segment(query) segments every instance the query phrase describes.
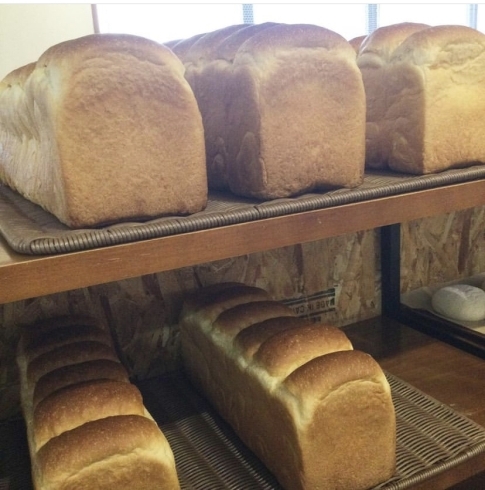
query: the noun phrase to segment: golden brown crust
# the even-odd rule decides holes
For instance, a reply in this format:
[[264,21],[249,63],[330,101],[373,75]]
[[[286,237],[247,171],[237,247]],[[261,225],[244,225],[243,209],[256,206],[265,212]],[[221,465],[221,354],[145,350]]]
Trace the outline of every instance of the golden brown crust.
[[189,38],[180,40],[176,43],[169,47],[175,53],[182,61],[186,53],[195,42],[200,38],[206,34],[204,33],[199,33]]
[[96,322],[72,317],[45,320],[25,329],[19,343],[17,360],[20,376],[22,409],[26,423],[27,437],[31,459],[33,484],[36,489],[73,490],[100,488],[127,488],[141,490],[176,490],[180,488],[173,454],[168,442],[143,404],[142,396],[137,387],[129,383],[128,374],[117,358],[107,334]]
[[295,396],[300,397],[305,394],[313,394],[313,397],[324,399],[328,394],[344,384],[354,381],[364,379],[381,378],[384,376],[381,369],[374,359],[369,355],[359,351],[347,350],[329,352],[327,355],[322,355],[314,358],[297,368],[285,379],[284,384]]
[[63,388],[53,393],[38,403],[33,412],[33,432],[35,446],[37,450],[54,437],[90,421],[116,415],[144,415],[145,411],[141,395],[138,389],[130,383],[99,379],[80,383]]
[[[365,489],[375,487],[377,476],[384,482],[394,475],[396,460],[396,442],[395,415],[389,387],[384,375],[375,361],[366,354],[358,351],[341,351],[317,358],[294,372],[284,383],[292,393],[303,400],[302,413],[301,437],[309,470],[305,476],[305,488],[352,488]],[[315,436],[316,430],[325,441],[325,449]],[[375,457],[369,457],[368,452],[378,451]],[[341,470],[344,461],[345,471]]]
[[[189,214],[203,209],[207,201],[207,187],[202,120],[193,93],[184,77],[184,66],[171,50],[153,41],[132,35],[95,34],[54,45],[41,55],[32,73],[15,93],[8,88],[0,91],[0,107],[11,107],[9,111],[0,110],[8,130],[0,134],[0,138],[8,144],[5,161],[0,161],[6,181],[26,197],[54,214],[59,220],[72,227],[92,227],[121,220],[138,219],[170,214]],[[38,133],[38,139],[13,137],[8,129],[24,111],[26,105],[31,105],[31,120],[27,128]]]
[[352,345],[341,329],[331,326],[312,323],[307,325],[285,330],[272,336],[262,344],[254,356],[255,362],[264,367],[270,375],[277,377],[285,376],[318,356],[342,350],[352,350]]
[[180,488],[170,467],[170,453],[166,439],[153,421],[145,417],[133,415],[126,415],[106,418],[90,422],[50,440],[38,453],[38,465],[39,481],[49,489],[94,488],[86,485],[96,483],[106,485],[106,488],[161,489],[174,490]]
[[66,365],[73,364],[99,359],[105,359],[115,361],[120,361],[111,347],[99,342],[91,341],[72,342],[71,344],[56,348],[37,357],[27,366],[27,379],[30,386],[34,385],[40,377],[53,370]]
[[246,27],[243,23],[236,25],[231,25],[205,34],[199,37],[193,42],[188,50],[184,53],[183,58],[184,63],[188,64],[189,63],[196,65],[206,62],[211,61],[215,58],[217,50],[220,44],[224,42],[226,38],[230,36],[234,33]]
[[429,63],[433,64],[450,63],[459,65],[466,64],[469,59],[475,58],[479,52],[478,48],[483,48],[484,42],[484,34],[477,30],[470,27],[458,25],[442,25],[419,30],[406,37],[394,51],[391,60],[397,59],[402,60],[408,58],[417,64],[425,65]]
[[278,24],[270,21],[265,23],[248,25],[241,29],[239,29],[223,40],[225,41],[217,46],[217,50],[215,55],[216,59],[222,59],[232,63],[239,49],[244,42],[252,37],[259,32]]
[[[231,190],[237,194],[264,199],[288,196],[312,190],[339,186],[352,187],[361,183],[363,179],[365,98],[360,74],[355,63],[355,52],[341,36],[325,29],[306,25],[276,25],[260,31],[243,43],[235,56],[233,65],[235,84],[229,88],[228,96],[233,101],[229,108],[228,121],[238,121],[228,144],[228,174]],[[340,153],[338,140],[346,133],[346,154]],[[337,96],[343,92],[347,93],[345,99]]]
[[253,56],[263,56],[280,49],[284,50],[295,47],[302,48],[324,48],[330,50],[337,49],[351,53],[352,51],[347,41],[340,35],[328,29],[319,26],[308,24],[276,24],[268,29],[260,30],[243,43],[238,51],[238,56],[243,56],[246,54]]
[[389,62],[396,48],[406,39],[411,35],[417,32],[430,27],[429,25],[421,23],[404,22],[381,27],[377,29],[365,39],[365,41],[360,48],[358,64],[360,68],[368,66],[380,66],[385,63]]
[[[426,174],[438,172],[451,168],[468,166],[476,162],[485,161],[485,135],[479,116],[485,109],[485,92],[482,81],[485,76],[485,34],[466,26],[448,25],[431,27],[419,24],[399,24],[376,30],[365,42],[357,61],[361,69],[367,96],[367,151],[366,162],[369,167],[389,167],[396,171],[417,174]],[[465,128],[467,133],[465,146],[460,128]]]
[[33,392],[33,408],[42,400],[52,393],[62,388],[79,383],[97,379],[110,380],[122,382],[129,382],[128,373],[121,363],[116,361],[103,359],[94,360],[61,367],[47,373],[38,379]]
[[366,165],[370,168],[387,168],[392,151],[391,132],[391,122],[393,114],[389,114],[390,96],[387,90],[389,63],[394,52],[407,37],[421,30],[429,28],[427,24],[413,23],[401,23],[379,28],[369,35],[361,47],[357,59],[357,63],[362,73],[366,96]]
[[272,300],[266,300],[240,304],[233,307],[222,312],[213,323],[213,329],[223,333],[225,336],[234,337],[242,330],[253,324],[261,322],[270,318],[281,317],[294,317],[295,313],[288,307]]
[[110,335],[105,331],[94,325],[79,325],[73,324],[67,328],[64,326],[50,330],[38,336],[33,337],[30,342],[24,343],[23,350],[27,362],[30,362],[38,356],[56,348],[72,343],[73,340],[80,341],[92,341],[106,344],[108,346],[112,346],[112,341]]
[[[261,321],[256,314],[267,301],[245,303],[221,313],[217,320],[207,320],[209,292],[200,310],[191,302],[189,317],[181,315],[180,324],[182,350],[185,368],[193,383],[211,402],[242,439],[288,490],[353,488],[361,490],[372,487],[390,478],[394,472],[396,455],[395,416],[389,385],[379,365],[368,355],[354,350],[346,335],[337,328],[313,323],[293,316],[271,318]],[[216,298],[221,295],[222,286],[213,289]],[[229,290],[235,294],[239,289],[232,284]],[[250,312],[244,315],[245,306]]]
[[363,178],[365,143],[364,135],[365,99],[361,76],[355,61],[355,52],[347,41],[338,34],[318,26],[266,23],[252,26],[233,26],[209,33],[198,39],[182,57],[187,69],[186,75],[198,101],[204,122],[209,186],[215,189],[229,189],[236,194],[261,199],[284,197],[318,189],[337,187],[353,187],[360,184]]
[[182,315],[188,322],[192,314],[203,315],[204,321],[212,323],[222,312],[239,304],[271,299],[269,294],[263,289],[236,283],[222,283],[204,288],[195,292],[187,298],[183,306]]
[[274,335],[285,330],[296,328],[300,328],[309,324],[309,321],[300,317],[279,317],[277,318],[271,318],[262,322],[255,323],[240,331],[234,339],[234,344],[241,349],[244,356],[250,358],[253,356],[264,342]]
[[252,25],[234,25],[201,35],[190,38],[174,47],[176,53],[184,63],[186,68],[185,76],[192,88],[197,99],[203,120],[205,141],[208,184],[213,189],[229,189],[229,185],[227,172],[228,156],[226,141],[228,137],[224,131],[228,130],[227,111],[227,105],[231,103],[224,95],[226,91],[228,73],[222,73],[231,70],[231,64],[237,50],[244,40],[260,30],[269,27],[269,23]]

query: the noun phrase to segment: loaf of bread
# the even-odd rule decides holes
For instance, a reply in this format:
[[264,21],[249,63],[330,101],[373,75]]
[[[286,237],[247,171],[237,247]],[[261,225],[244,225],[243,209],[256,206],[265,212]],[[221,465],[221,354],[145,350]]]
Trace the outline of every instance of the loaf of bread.
[[75,228],[92,227],[118,221],[141,219],[165,215],[194,213],[203,209],[207,201],[207,182],[202,119],[193,93],[184,76],[184,66],[170,49],[153,41],[136,36],[112,34],[93,34],[52,46],[39,57],[38,61],[13,71],[0,82],[0,181],[47,210],[68,226]]
[[33,484],[36,490],[113,489],[125,488],[143,490],[176,490],[180,489],[173,453],[164,435],[143,404],[141,393],[130,381],[127,372],[120,362],[108,332],[91,320],[66,317],[38,323],[25,329],[19,343],[17,356],[21,385],[21,399],[31,459]]
[[389,384],[377,362],[369,355],[353,349],[348,337],[338,328],[314,323],[296,316],[290,308],[272,299],[261,289],[234,283],[204,287],[186,298],[181,312],[180,321],[182,350],[185,369],[194,385],[229,423],[244,443],[254,452],[287,490],[346,489],[350,490],[367,489],[392,477],[395,470],[396,452],[396,420]]
[[355,52],[350,44],[338,34],[319,26],[264,23],[256,25],[234,25],[180,42],[171,48],[186,66],[186,77],[194,92],[203,118],[209,187],[213,189],[228,189],[238,195],[261,199],[271,199],[296,195],[308,191],[341,187],[356,187],[363,179],[365,145],[365,97],[361,75],[356,64]]
[[403,23],[380,28],[370,34],[361,47],[357,61],[362,72],[367,100],[366,149],[366,166],[376,168],[390,168],[397,171],[415,174],[429,174],[455,167],[462,167],[477,162],[485,162],[485,128],[482,123],[482,115],[485,110],[485,35],[472,28],[454,25],[430,27],[424,24]]
[[386,86],[391,65],[390,61],[394,50],[410,35],[429,26],[424,24],[406,22],[378,28],[361,43],[358,54],[357,63],[362,73],[366,96],[366,167],[371,168],[387,168],[392,150],[391,142],[394,116],[388,113],[389,102],[387,96],[388,90]]
[[485,318],[485,292],[482,288],[466,284],[452,284],[438,289],[433,294],[431,298],[432,307],[435,312],[441,315],[457,321],[474,322],[483,321]]

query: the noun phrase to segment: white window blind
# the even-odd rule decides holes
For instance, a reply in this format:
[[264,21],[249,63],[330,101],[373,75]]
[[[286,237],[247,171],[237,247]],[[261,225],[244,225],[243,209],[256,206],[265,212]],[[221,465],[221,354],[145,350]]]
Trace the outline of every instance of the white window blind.
[[228,25],[243,23],[242,12],[242,4],[186,4],[182,3],[164,4],[96,4],[97,18],[100,32],[113,33],[125,33],[143,36],[161,42],[186,38],[204,32],[209,32]]
[[401,22],[417,22],[432,25],[450,24],[469,25],[469,4],[430,4],[409,3],[405,4],[383,4],[379,5],[379,26],[389,25]]
[[485,4],[409,3],[395,4],[391,3],[379,4],[349,3],[320,4],[274,3],[238,4],[213,3],[180,4],[109,4],[96,5],[99,32],[122,32],[140,35],[162,42],[186,38],[199,33],[208,32],[231,24],[272,22],[295,23],[308,23],[320,25],[337,32],[347,39],[370,33],[377,27],[405,21],[426,23],[430,25],[451,24],[468,25],[485,33]]
[[254,4],[254,15],[255,23],[260,23],[269,21],[287,23],[309,23],[319,25],[332,30],[340,34],[347,39],[366,34],[366,4],[301,4],[297,5],[293,4]]

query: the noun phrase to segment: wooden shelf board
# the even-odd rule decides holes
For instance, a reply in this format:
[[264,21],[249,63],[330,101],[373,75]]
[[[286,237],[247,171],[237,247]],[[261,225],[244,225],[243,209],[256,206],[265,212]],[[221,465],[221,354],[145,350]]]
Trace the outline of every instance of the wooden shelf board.
[[15,253],[4,242],[0,241],[0,304],[144,275],[269,250],[346,234],[478,206],[485,204],[485,179],[479,180],[322,209],[188,233],[78,252],[46,256],[31,256]]

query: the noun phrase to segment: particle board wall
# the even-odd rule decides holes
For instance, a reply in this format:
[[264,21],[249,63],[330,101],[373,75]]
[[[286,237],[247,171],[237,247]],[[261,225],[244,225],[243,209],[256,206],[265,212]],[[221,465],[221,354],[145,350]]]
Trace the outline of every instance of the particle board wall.
[[440,284],[446,282],[465,278],[485,271],[485,207],[475,208],[411,222],[403,224],[401,228],[402,241],[401,248],[401,292],[403,293],[432,284]]

